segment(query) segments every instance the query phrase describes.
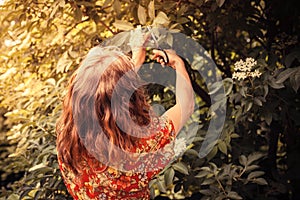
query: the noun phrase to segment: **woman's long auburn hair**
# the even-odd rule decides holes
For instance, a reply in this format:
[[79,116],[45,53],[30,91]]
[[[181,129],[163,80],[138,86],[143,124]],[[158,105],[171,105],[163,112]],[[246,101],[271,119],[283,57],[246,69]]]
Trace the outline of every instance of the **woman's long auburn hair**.
[[[56,124],[57,138],[57,149],[59,157],[64,164],[76,173],[80,173],[82,168],[81,164],[82,158],[93,156],[99,158],[103,164],[107,164],[113,161],[119,161],[122,155],[118,150],[110,147],[115,146],[125,151],[131,151],[137,139],[145,134],[142,129],[137,130],[135,127],[147,127],[151,121],[150,116],[150,107],[145,94],[143,88],[139,86],[141,82],[136,72],[134,72],[134,66],[129,57],[121,53],[118,49],[105,47],[93,47],[82,62],[79,68],[72,76],[69,82],[68,92],[63,102],[63,108],[62,113]],[[103,138],[107,138],[112,145],[108,145]],[[129,103],[126,106],[126,98]],[[136,135],[132,136],[133,132]]]

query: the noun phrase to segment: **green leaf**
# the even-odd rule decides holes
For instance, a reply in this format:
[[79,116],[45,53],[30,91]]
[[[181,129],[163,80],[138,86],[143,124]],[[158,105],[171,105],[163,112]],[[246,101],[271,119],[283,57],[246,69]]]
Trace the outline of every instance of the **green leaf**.
[[225,142],[223,141],[219,141],[218,146],[219,150],[226,155],[227,155],[227,147]]
[[210,196],[214,195],[214,192],[211,190],[207,189],[203,189],[199,191],[200,193],[206,195],[206,196]]
[[264,90],[264,98],[266,98],[267,94],[268,96],[269,88],[267,84],[264,84],[264,88],[263,86]]
[[205,177],[210,173],[208,171],[204,171],[204,170],[200,172],[194,177],[197,178],[201,178]]
[[224,5],[225,0],[216,0],[217,5],[220,7],[222,7],[223,3]]
[[75,4],[74,17],[77,22],[80,22],[82,19],[82,15],[83,17],[81,9]]
[[113,0],[105,0],[104,4],[103,2],[103,7],[107,7],[112,1]]
[[166,38],[166,42],[169,46],[173,46],[173,38],[172,34],[168,34]]
[[246,112],[250,111],[251,107],[252,109],[253,103],[252,101],[248,101],[250,102],[246,102],[245,107]]
[[247,172],[260,168],[258,165],[250,165],[249,167],[248,165],[245,171]]
[[138,8],[138,14],[137,12],[138,16],[138,17],[140,24],[145,25],[146,23],[147,15],[146,10],[143,6],[139,5]]
[[191,21],[190,20],[190,19],[186,17],[182,16],[176,21],[181,24],[185,24]]
[[265,172],[263,171],[253,171],[255,172],[251,172],[248,176],[247,178],[248,180],[259,177],[265,174]]
[[239,193],[232,191],[230,191],[227,195],[228,198],[238,200],[244,199],[239,195],[237,194]]
[[53,86],[56,86],[56,82],[54,78],[50,78],[46,80],[46,84],[47,83]]
[[259,106],[262,106],[263,105],[261,100],[259,98],[255,97],[254,99],[254,103]]
[[201,167],[201,171],[202,170],[206,171],[211,172],[211,169],[210,168],[205,166],[206,167]]
[[182,4],[177,12],[177,16],[181,16],[185,15],[189,8],[190,7],[186,4],[183,4],[183,6]]
[[175,172],[173,168],[169,168],[164,174],[164,178],[166,186],[168,186],[172,184],[174,178]]
[[286,80],[294,73],[297,71],[297,68],[289,68],[283,71],[278,75],[276,79],[276,83],[278,84],[282,83]]
[[28,170],[29,172],[34,171],[38,169],[46,167],[44,163],[41,163],[32,167]]
[[201,184],[202,185],[210,185],[216,181],[216,179],[214,178],[208,178],[204,180]]
[[181,162],[177,162],[179,163],[176,163],[173,165],[172,166],[175,170],[186,175],[188,175],[189,174],[188,169],[185,163]]
[[16,194],[12,194],[6,199],[9,200],[19,200],[20,198],[20,196]]
[[161,192],[166,193],[167,192],[165,182],[162,180],[158,180],[157,183],[158,188]]
[[244,97],[246,97],[246,89],[248,88],[243,87],[241,89],[240,87],[239,93]]
[[269,125],[271,124],[273,118],[272,117],[272,113],[270,112],[265,112],[263,116],[266,123]]
[[206,155],[207,160],[210,160],[215,157],[218,151],[218,147],[216,146],[214,146],[211,151],[207,154],[207,157]]
[[254,179],[251,181],[260,185],[268,185],[267,181],[263,178],[256,178],[258,179]]
[[268,83],[271,87],[275,89],[279,89],[284,88],[284,84],[282,83],[277,83],[275,79],[270,79]]
[[113,23],[113,27],[114,25],[117,29],[125,31],[132,30],[134,27],[132,23],[125,21],[119,20],[117,20]]
[[188,149],[183,153],[186,155],[190,155],[196,157],[198,157],[199,153],[199,152],[193,149]]
[[249,165],[253,163],[253,162],[258,160],[263,157],[263,154],[262,153],[258,153],[257,152],[250,154],[248,157],[247,164]]
[[154,20],[155,16],[155,10],[154,1],[155,0],[151,1],[150,2],[148,5],[148,14],[151,20]]
[[223,81],[224,88],[225,90],[225,94],[226,96],[230,94],[232,92],[233,84],[233,80],[230,78],[225,78]]
[[247,159],[245,155],[241,155],[239,158],[239,161],[241,165],[246,166],[247,164]]
[[149,184],[149,188],[152,188],[154,184],[155,185],[157,183],[158,179],[156,178],[152,178],[154,179],[150,180],[148,186]]
[[160,11],[155,18],[153,22],[153,25],[156,26],[162,25],[167,26],[170,22],[169,18],[167,16],[164,12]]
[[236,133],[234,133],[229,136],[232,138],[239,138],[240,136]]
[[98,13],[94,13],[91,17],[96,24],[99,23],[100,19],[100,15],[99,17]]
[[113,5],[113,10],[119,15],[121,12],[121,4],[119,0],[114,0]]
[[216,174],[218,169],[217,165],[215,163],[211,162],[209,164],[211,165],[213,173]]

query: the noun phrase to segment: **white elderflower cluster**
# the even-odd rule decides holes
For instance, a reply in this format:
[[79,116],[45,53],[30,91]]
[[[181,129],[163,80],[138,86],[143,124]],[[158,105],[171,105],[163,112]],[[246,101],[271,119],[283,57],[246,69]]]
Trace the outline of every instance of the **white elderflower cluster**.
[[175,139],[174,152],[176,158],[178,156],[185,151],[187,147],[186,144],[186,139],[184,138],[179,138],[177,139],[177,138]]
[[245,79],[248,77],[253,77],[251,78],[260,77],[262,73],[260,72],[256,68],[253,72],[253,67],[257,65],[257,61],[256,61],[252,58],[246,58],[246,59],[244,62],[242,59],[234,64],[234,69],[235,71],[232,76],[232,79],[244,80]]
[[130,49],[133,49],[139,47],[141,47],[143,45],[144,41],[144,34],[143,34],[141,26],[139,25],[138,27],[133,30],[130,31],[130,37],[128,45],[132,48]]

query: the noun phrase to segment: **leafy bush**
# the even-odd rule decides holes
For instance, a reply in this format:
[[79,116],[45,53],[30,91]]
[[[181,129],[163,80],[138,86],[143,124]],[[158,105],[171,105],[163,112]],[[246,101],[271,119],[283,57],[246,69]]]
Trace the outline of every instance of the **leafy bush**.
[[[1,73],[0,78],[1,136],[1,182],[2,190],[0,198],[7,199],[66,199],[70,198],[62,181],[56,160],[55,137],[55,123],[61,111],[61,100],[65,93],[66,83],[71,74],[91,47],[121,31],[132,29],[137,24],[158,26],[179,30],[197,41],[208,50],[224,79],[227,107],[226,121],[221,136],[207,156],[200,159],[198,155],[211,115],[208,108],[212,107],[206,87],[193,69],[192,62],[189,68],[197,98],[202,105],[193,119],[202,126],[195,139],[181,157],[164,169],[150,184],[152,197],[167,197],[171,199],[199,198],[206,199],[299,199],[300,176],[298,172],[300,164],[297,158],[300,147],[299,134],[299,96],[298,92],[300,80],[299,31],[299,12],[292,1],[287,2],[255,0],[210,1],[129,1],[125,0],[87,1],[41,0],[15,1],[7,0],[0,6],[1,32]],[[233,80],[234,62],[250,56],[257,61],[256,68],[263,74],[259,77]],[[172,99],[172,95],[155,86],[151,86],[151,95],[153,102],[160,102],[169,108],[170,102],[160,101],[165,98]],[[223,88],[222,84],[215,87]],[[119,40],[120,45],[125,42]]]

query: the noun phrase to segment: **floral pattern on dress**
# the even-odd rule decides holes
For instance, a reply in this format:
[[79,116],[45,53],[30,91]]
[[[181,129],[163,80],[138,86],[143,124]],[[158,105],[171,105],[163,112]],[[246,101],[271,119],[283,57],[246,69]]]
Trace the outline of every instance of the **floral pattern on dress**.
[[[156,119],[151,125],[149,130],[154,133],[156,133],[147,138],[140,139],[135,148],[134,151],[138,153],[145,153],[146,151],[145,157],[140,157],[138,162],[132,163],[128,162],[124,167],[128,169],[138,168],[138,171],[127,171],[123,172],[110,167],[105,166],[94,158],[88,158],[84,161],[82,173],[75,175],[72,170],[67,167],[62,161],[58,155],[59,166],[66,186],[72,197],[76,200],[103,200],[146,200],[150,199],[150,192],[148,186],[149,181],[165,167],[170,161],[174,154],[173,147],[173,142],[176,136],[173,123],[165,117]],[[158,152],[153,154],[147,154],[147,152]]]

